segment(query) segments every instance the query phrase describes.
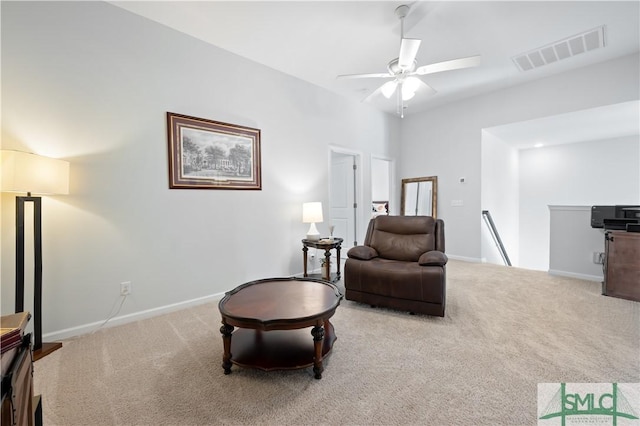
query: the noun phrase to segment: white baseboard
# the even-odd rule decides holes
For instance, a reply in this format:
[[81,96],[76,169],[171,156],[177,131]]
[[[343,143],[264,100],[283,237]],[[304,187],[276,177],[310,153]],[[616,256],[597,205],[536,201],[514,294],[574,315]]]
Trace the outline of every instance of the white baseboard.
[[111,318],[104,326],[105,320],[44,334],[43,341],[58,341],[94,332],[101,328],[107,328],[125,324],[152,317],[187,308],[222,299],[225,293],[218,293],[212,295],[164,306]]
[[591,281],[601,282],[604,280],[603,276],[583,274],[571,272],[555,270],[550,269],[548,272],[550,275],[561,276],[580,279]]
[[481,263],[484,261],[480,258],[476,258],[461,256],[446,253],[446,256],[450,259],[476,263]]

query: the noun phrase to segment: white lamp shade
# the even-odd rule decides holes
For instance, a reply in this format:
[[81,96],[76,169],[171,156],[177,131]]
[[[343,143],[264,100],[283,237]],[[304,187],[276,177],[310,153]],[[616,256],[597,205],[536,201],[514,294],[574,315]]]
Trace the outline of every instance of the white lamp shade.
[[311,202],[307,203],[303,203],[302,219],[303,223],[318,223],[323,221],[322,206],[321,202]]
[[65,161],[17,151],[3,150],[0,153],[1,174],[0,191],[5,192],[31,193],[38,194],[69,194],[69,163]]

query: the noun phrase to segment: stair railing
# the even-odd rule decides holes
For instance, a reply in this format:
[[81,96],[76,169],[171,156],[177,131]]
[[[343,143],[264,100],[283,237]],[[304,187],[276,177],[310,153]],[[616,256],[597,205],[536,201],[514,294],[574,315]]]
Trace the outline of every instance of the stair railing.
[[482,213],[483,218],[488,227],[494,241],[501,255],[504,262],[506,266],[512,266],[511,262],[506,251],[490,213],[488,210],[483,210]]

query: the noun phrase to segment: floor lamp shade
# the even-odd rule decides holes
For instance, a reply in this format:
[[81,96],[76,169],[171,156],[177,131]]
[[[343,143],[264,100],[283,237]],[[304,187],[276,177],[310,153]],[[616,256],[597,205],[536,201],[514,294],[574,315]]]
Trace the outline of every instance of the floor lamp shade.
[[323,221],[322,206],[321,202],[310,202],[308,203],[304,203],[303,206],[302,219],[303,223],[310,223],[310,227],[307,233],[307,239],[317,241],[319,238],[319,233],[314,223],[319,223]]
[[0,184],[2,192],[32,193],[35,194],[69,194],[69,162],[18,151],[0,150],[2,177]]
[[42,226],[41,197],[31,194],[69,194],[69,162],[22,152],[2,150],[0,154],[1,174],[0,188],[2,192],[27,193],[27,196],[16,196],[16,264],[15,271],[16,277],[15,306],[16,312],[24,311],[25,257],[25,203],[33,203],[34,269],[34,348],[33,356],[36,360],[61,347],[62,343],[42,343]]

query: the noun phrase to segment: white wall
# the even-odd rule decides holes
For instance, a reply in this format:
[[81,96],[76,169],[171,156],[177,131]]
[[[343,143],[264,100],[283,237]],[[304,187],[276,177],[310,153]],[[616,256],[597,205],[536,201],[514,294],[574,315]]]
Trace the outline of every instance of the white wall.
[[[519,196],[518,181],[519,161],[518,150],[483,129],[482,136],[481,165],[481,209],[489,211],[497,229],[510,261],[513,266],[519,266]],[[486,224],[482,224],[481,257],[485,262],[504,265],[504,262]]]
[[371,159],[371,170],[372,200],[385,201],[390,201],[390,162],[387,160],[376,158],[375,157]]
[[[453,103],[404,118],[401,131],[402,149],[399,174],[401,178],[434,175],[438,175],[438,215],[446,222],[447,252],[454,257],[479,261],[481,257],[481,187],[481,141],[482,129],[494,126],[638,99],[640,91],[639,55],[635,54],[616,60],[602,63],[480,96]],[[464,205],[460,207],[451,206],[451,200],[463,200]],[[466,177],[466,184],[460,184],[457,180],[462,176]]]
[[603,281],[603,265],[592,262],[594,252],[601,253],[605,252],[604,230],[589,227],[591,215],[591,205],[587,206],[549,206],[550,217],[549,274],[599,281]]
[[[47,198],[43,200],[44,288],[43,328],[45,335],[65,329],[88,331],[82,326],[102,322],[118,299],[121,281],[132,281],[133,292],[124,305],[121,314],[131,315],[222,293],[246,281],[265,277],[290,275],[302,272],[301,241],[308,226],[301,223],[301,206],[304,201],[319,200],[328,205],[328,167],[326,163],[329,144],[364,152],[363,176],[370,176],[369,156],[396,157],[398,120],[357,102],[350,101],[312,85],[249,61],[104,2],[2,2],[2,148],[24,150],[71,161],[71,195]],[[262,191],[168,190],[166,111],[259,128],[262,132],[262,185]],[[14,197],[2,194],[2,312],[13,312],[14,280]],[[368,181],[362,192],[372,194]]]
[[[549,205],[570,205],[579,206],[628,204],[634,205],[640,203],[640,164],[637,159],[640,148],[640,139],[636,136],[605,140],[558,145],[535,149],[521,150],[520,158],[520,266],[531,269],[549,270],[550,228]],[[591,230],[589,216],[583,224],[586,233]],[[603,241],[599,251],[605,251]]]

